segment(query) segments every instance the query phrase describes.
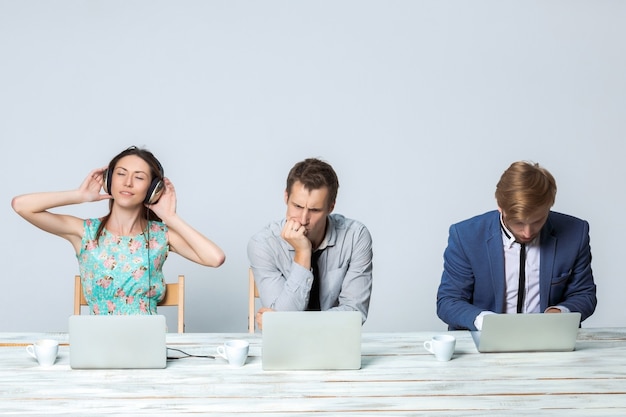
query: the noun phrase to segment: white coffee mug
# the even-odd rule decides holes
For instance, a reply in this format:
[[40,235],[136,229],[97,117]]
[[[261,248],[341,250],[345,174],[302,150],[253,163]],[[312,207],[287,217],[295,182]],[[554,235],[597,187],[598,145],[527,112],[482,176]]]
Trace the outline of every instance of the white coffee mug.
[[249,350],[249,342],[242,340],[232,340],[224,343],[224,345],[217,347],[217,354],[228,361],[231,366],[240,367],[244,365],[247,359]]
[[26,350],[33,358],[37,359],[38,363],[43,367],[48,367],[53,365],[57,357],[58,351],[58,341],[50,339],[41,339],[35,343],[26,347]]
[[456,340],[454,336],[450,335],[437,335],[432,337],[432,339],[424,342],[424,348],[435,355],[436,359],[439,361],[449,361],[452,357],[454,353],[455,349]]

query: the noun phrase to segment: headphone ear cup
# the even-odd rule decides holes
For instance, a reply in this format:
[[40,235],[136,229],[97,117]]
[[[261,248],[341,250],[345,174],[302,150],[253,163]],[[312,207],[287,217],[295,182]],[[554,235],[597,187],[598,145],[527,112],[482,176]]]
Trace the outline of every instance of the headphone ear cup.
[[109,188],[112,181],[112,172],[111,170],[107,168],[105,172],[103,174],[103,181],[104,179],[103,185],[103,189],[106,193],[111,194],[110,188]]
[[164,189],[164,182],[160,179],[154,179],[151,184],[144,200],[144,204],[155,204],[159,199]]

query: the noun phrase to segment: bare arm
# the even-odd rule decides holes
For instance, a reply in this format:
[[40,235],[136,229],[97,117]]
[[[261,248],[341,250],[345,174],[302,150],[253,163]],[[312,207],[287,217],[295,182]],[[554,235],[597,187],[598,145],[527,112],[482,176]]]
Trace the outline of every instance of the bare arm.
[[98,201],[111,197],[105,194],[100,194],[103,180],[102,176],[103,168],[92,170],[77,190],[66,191],[33,193],[14,197],[12,201],[12,207],[19,215],[32,224],[45,231],[61,237],[69,241],[78,252],[83,232],[83,220],[73,216],[53,213],[47,211],[53,208],[87,202]]
[[156,204],[149,206],[163,221],[168,226],[169,232],[169,239],[170,249],[187,259],[205,266],[216,267],[222,265],[225,259],[225,254],[217,245],[184,221],[176,212],[176,196],[174,187],[170,179],[164,178],[165,189],[159,200]]

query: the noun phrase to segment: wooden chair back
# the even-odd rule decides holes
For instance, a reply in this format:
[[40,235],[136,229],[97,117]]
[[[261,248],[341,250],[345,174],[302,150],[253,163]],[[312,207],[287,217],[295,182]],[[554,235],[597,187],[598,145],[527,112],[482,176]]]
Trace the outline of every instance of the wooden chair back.
[[259,295],[254,278],[253,272],[251,268],[249,268],[249,305],[248,307],[249,311],[248,316],[248,329],[249,333],[255,333],[255,325],[256,299],[259,298]]

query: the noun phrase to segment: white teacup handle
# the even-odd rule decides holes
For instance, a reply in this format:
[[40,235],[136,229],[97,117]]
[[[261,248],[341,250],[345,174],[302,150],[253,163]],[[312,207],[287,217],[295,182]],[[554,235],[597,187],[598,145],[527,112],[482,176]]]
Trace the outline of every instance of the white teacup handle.
[[227,360],[228,360],[225,350],[225,348],[222,344],[222,346],[218,346],[216,350],[217,354],[223,358]]
[[36,353],[35,353],[34,349],[34,345],[29,345],[26,347],[26,351],[34,358],[37,359]]
[[432,344],[431,341],[425,341],[424,344],[424,348],[431,353],[434,353],[432,348]]

